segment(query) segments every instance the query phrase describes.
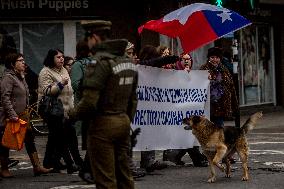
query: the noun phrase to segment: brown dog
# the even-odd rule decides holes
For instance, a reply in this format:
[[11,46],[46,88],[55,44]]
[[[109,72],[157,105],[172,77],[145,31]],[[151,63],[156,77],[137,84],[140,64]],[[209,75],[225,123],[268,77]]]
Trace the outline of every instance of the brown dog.
[[[218,127],[213,123],[203,116],[192,116],[188,118],[183,119],[183,123],[187,125],[184,129],[188,130],[192,129],[192,133],[195,135],[199,142],[203,151],[209,162],[210,166],[211,176],[207,181],[211,183],[216,181],[216,173],[214,165],[218,167],[222,172],[226,171],[226,177],[231,177],[231,168],[229,159],[236,151],[239,155],[240,159],[242,163],[243,173],[242,180],[247,181],[249,176],[248,175],[248,153],[249,155],[248,144],[246,139],[246,135],[248,131],[253,129],[256,125],[257,120],[258,120],[263,116],[262,112],[257,112],[250,117],[241,128],[237,128],[232,126],[226,126],[223,128]],[[220,163],[221,160],[225,160],[226,168],[222,165]]]

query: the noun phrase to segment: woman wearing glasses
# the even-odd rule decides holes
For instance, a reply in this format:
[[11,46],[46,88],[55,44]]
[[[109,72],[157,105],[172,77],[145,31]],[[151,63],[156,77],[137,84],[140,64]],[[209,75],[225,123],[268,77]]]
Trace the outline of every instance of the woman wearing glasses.
[[[0,137],[1,140],[5,129],[5,125],[4,120],[8,119],[15,122],[19,119],[23,119],[29,123],[29,117],[26,110],[29,104],[29,89],[24,76],[26,67],[23,54],[17,53],[12,53],[7,55],[5,63],[6,70],[1,81],[1,96],[0,119],[0,128],[1,132]],[[28,125],[27,129],[24,142],[25,142],[25,146],[31,162],[33,166],[34,175],[37,176],[43,174],[49,173],[52,169],[47,169],[41,166],[38,156],[33,133],[30,127]],[[9,149],[4,147],[0,144],[0,154],[1,170],[0,175],[4,178],[8,178],[13,177],[11,173],[8,169],[8,163]]]

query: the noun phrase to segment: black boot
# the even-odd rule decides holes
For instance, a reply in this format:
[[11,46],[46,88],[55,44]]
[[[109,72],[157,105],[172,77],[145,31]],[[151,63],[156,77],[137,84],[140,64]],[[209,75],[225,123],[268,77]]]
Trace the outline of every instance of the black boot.
[[89,158],[88,153],[87,151],[86,153],[83,164],[82,168],[79,170],[79,174],[78,175],[81,179],[90,184],[93,184],[94,182],[94,178],[92,172]]
[[180,149],[175,158],[175,161],[176,165],[183,165],[186,163],[181,160],[186,153],[188,151],[185,149]]
[[163,153],[163,161],[170,161],[176,164],[177,165],[183,165],[186,163],[181,160],[184,155],[186,154],[187,150],[185,149],[174,149],[170,150],[165,150]]
[[187,151],[189,155],[192,160],[194,166],[197,167],[206,167],[208,166],[208,162],[206,156],[202,154],[199,150],[199,147],[197,146],[195,146],[192,148],[187,149]]

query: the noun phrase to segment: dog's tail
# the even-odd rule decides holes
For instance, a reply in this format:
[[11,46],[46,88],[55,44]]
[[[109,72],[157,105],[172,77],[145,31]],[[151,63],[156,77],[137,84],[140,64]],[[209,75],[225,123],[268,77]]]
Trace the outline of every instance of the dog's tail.
[[248,133],[249,130],[253,130],[256,125],[257,121],[263,116],[263,114],[260,110],[260,112],[257,112],[250,116],[248,119],[241,128],[245,133]]

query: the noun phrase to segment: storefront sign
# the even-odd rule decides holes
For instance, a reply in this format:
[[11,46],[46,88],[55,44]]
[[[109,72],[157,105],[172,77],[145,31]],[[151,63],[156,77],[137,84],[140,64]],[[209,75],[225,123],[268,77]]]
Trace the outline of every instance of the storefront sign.
[[1,10],[23,9],[54,9],[57,11],[66,11],[69,9],[78,9],[85,8],[85,9],[89,7],[89,1],[87,0],[60,0],[56,1],[50,0],[2,0],[0,1],[1,5]]
[[94,16],[93,8],[95,5],[94,1],[86,0],[0,0],[0,19],[3,20],[20,19],[31,18],[35,19],[40,18],[66,18],[83,17]]

